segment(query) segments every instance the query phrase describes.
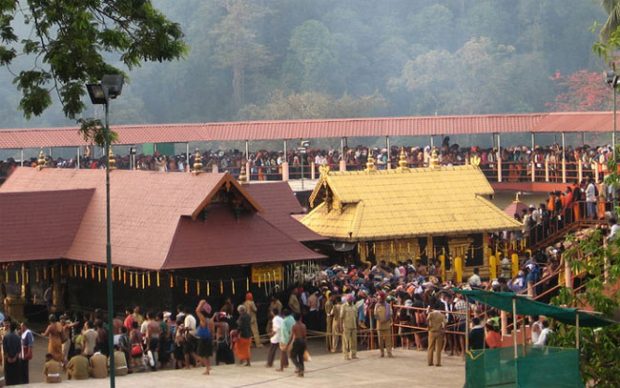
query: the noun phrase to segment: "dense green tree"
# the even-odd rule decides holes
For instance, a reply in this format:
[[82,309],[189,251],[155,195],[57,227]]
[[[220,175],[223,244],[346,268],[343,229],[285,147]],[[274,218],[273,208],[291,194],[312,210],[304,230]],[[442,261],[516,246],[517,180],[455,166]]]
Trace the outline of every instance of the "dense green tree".
[[[390,115],[543,111],[554,98],[556,89],[550,79],[557,71],[568,75],[583,69],[598,72],[603,68],[591,48],[598,35],[589,28],[595,20],[603,24],[608,17],[600,1],[562,0],[391,0],[378,6],[374,0],[186,0],[179,2],[160,0],[129,2],[106,0],[88,0],[80,3],[69,2],[63,22],[77,18],[76,8],[93,11],[91,4],[122,4],[127,7],[138,7],[143,3],[182,25],[186,44],[191,48],[183,61],[147,63],[130,71],[131,85],[113,109],[123,114],[113,118],[138,122],[174,122],[230,120],[241,117],[247,106],[265,107],[279,91],[285,96],[315,92],[335,101],[346,95],[355,100],[378,92],[386,100],[386,108],[380,113]],[[71,123],[51,109],[27,122],[17,110],[20,99],[11,87],[0,90],[0,100],[9,105],[5,115],[0,116],[0,127],[65,125]],[[93,65],[86,59],[90,49],[98,52],[106,63],[125,71],[123,51],[95,45],[83,45],[84,39],[63,42],[63,50],[68,48],[81,58],[75,63]],[[0,81],[11,81],[24,69],[37,71],[34,55],[14,57],[9,68],[16,74],[0,73]],[[29,37],[33,22],[26,26],[19,10],[11,23],[18,38]],[[32,98],[46,95],[35,91],[51,90],[50,99],[55,103],[60,100],[51,81],[39,89],[25,88]],[[66,1],[0,1],[2,9],[17,2],[28,14],[28,4],[60,4]],[[21,53],[24,44],[4,41],[0,57],[10,55],[11,48]],[[47,71],[42,55],[36,64]],[[108,23],[113,31],[118,24]],[[490,44],[481,44],[485,36]]]
[[233,109],[239,109],[244,102],[246,71],[263,67],[269,59],[268,53],[265,46],[257,41],[255,30],[253,26],[256,20],[265,16],[267,9],[258,5],[254,2],[249,0],[220,0],[227,14],[213,27],[212,35],[216,40],[215,53],[217,60],[222,66],[231,70],[232,76],[232,87]]
[[[10,68],[15,74],[13,82],[22,95],[19,106],[27,118],[40,114],[52,104],[52,93],[56,94],[66,116],[73,118],[85,109],[82,99],[85,93],[84,83],[99,79],[103,74],[121,72],[120,68],[107,58],[107,54],[120,54],[119,61],[129,69],[139,66],[143,61],[166,61],[179,58],[186,52],[180,25],[170,21],[152,6],[150,1],[136,1],[94,0],[84,1],[8,0],[0,2],[0,65],[7,67],[16,64],[16,58],[21,55],[29,57],[29,64],[18,69]],[[31,26],[31,32],[25,33],[23,24]]]
[[263,120],[268,119],[307,119],[353,117],[360,117],[380,114],[387,108],[387,100],[377,93],[356,98],[346,94],[340,98],[336,99],[327,94],[318,92],[308,92],[286,95],[281,91],[277,91],[264,106],[249,105],[240,110],[239,119]]

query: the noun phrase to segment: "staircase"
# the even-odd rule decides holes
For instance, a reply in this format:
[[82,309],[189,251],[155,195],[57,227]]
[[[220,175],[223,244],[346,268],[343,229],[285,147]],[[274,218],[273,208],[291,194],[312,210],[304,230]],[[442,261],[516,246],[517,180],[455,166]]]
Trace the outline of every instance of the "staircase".
[[561,228],[550,234],[544,237],[539,241],[534,242],[530,247],[534,252],[534,250],[543,249],[547,247],[555,244],[565,239],[567,234],[577,232],[577,231],[597,226],[605,223],[605,220],[580,220],[568,223]]

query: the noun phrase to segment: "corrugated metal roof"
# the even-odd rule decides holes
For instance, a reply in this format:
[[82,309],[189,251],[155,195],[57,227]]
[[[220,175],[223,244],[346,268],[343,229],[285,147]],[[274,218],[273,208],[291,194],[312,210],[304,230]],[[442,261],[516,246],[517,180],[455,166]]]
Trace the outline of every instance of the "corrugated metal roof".
[[[416,136],[532,132],[569,132],[578,131],[595,132],[610,131],[612,127],[612,112],[556,112],[548,113],[445,116],[427,116],[405,117],[268,121],[229,122],[219,123],[130,125],[111,126],[119,135],[118,144],[167,143],[181,143],[199,141],[212,141],[275,140],[309,138],[372,137],[389,136]],[[37,148],[42,147],[71,147],[87,145],[78,132],[77,126],[67,128],[23,129],[0,130],[0,148],[5,149]]]
[[532,132],[540,133],[557,132],[611,132],[613,129],[613,112],[554,112],[546,115],[532,128]]

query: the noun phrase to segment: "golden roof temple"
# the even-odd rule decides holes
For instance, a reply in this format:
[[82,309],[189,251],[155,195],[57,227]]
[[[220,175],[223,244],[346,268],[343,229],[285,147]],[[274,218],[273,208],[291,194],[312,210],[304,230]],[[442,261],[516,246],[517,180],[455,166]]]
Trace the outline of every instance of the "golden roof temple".
[[[469,252],[472,256],[480,256],[480,265],[485,252],[483,233],[519,229],[521,225],[484,197],[495,193],[480,169],[474,165],[452,166],[439,166],[436,160],[431,159],[431,166],[424,168],[407,168],[404,152],[401,152],[399,167],[395,169],[377,170],[371,157],[364,171],[332,172],[326,167],[322,167],[320,178],[309,199],[312,210],[301,222],[318,234],[336,241],[350,243],[372,243],[364,247],[357,246],[362,260],[373,257],[390,261],[398,261],[407,258],[415,259],[423,252],[428,257],[437,257],[441,249],[453,256],[464,256]],[[478,255],[472,249],[480,250]]]

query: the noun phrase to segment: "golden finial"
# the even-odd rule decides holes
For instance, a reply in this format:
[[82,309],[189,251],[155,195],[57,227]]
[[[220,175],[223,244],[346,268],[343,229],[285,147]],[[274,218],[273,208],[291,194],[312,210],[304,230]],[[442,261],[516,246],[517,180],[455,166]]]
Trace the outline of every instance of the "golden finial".
[[369,148],[368,153],[368,157],[365,171],[370,172],[372,172],[376,171],[375,161],[372,155],[372,152]]
[[329,165],[325,164],[324,164],[319,167],[320,175],[323,176],[329,175],[330,169]]
[[247,178],[245,166],[242,165],[240,171],[238,178],[238,181],[243,184],[243,183],[247,183]]
[[404,147],[402,147],[400,152],[398,166],[399,166],[397,170],[402,171],[404,171],[408,169],[408,164],[406,155]]
[[42,149],[41,149],[39,154],[38,157],[37,164],[37,168],[40,170],[46,167],[46,157]]
[[439,160],[438,153],[436,148],[434,148],[431,152],[430,160],[429,161],[429,165],[431,168],[435,168],[439,167]]
[[116,163],[115,156],[111,147],[110,146],[108,158],[109,169],[112,170],[116,169]]
[[197,148],[194,157],[195,158],[192,171],[194,174],[198,174],[202,171],[203,167],[202,160],[202,156],[199,150]]

